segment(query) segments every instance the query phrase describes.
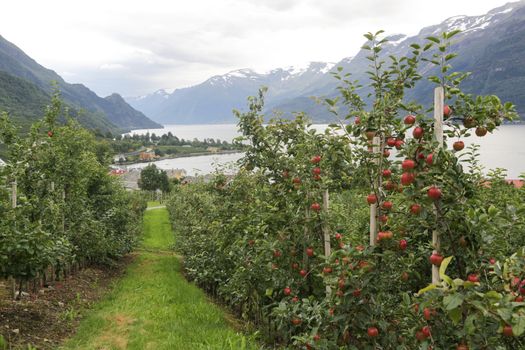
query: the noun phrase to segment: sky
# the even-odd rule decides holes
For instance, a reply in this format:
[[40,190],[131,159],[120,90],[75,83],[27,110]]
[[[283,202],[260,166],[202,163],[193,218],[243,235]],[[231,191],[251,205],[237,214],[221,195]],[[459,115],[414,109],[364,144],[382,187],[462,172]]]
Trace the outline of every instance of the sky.
[[383,29],[388,34],[417,34],[421,28],[435,24],[455,15],[480,15],[508,2],[496,0],[445,0],[435,1],[413,0],[200,0],[151,0],[145,1],[97,0],[83,1],[61,0],[3,0],[0,12],[0,35],[12,42],[45,67],[55,70],[69,83],[83,83],[102,97],[117,92],[125,96],[139,96],[163,88],[173,89],[197,84],[214,75],[224,74],[235,69],[251,68],[261,72],[280,67],[303,65],[310,61],[337,62],[346,57],[355,55],[364,40],[362,33]]

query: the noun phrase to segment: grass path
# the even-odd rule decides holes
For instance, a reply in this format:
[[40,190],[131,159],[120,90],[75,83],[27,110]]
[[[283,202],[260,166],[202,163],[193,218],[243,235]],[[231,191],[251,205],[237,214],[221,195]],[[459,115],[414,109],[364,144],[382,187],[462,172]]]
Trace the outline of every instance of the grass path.
[[167,249],[173,244],[173,236],[166,208],[146,211],[144,221],[144,241],[136,259],[122,279],[118,281],[110,293],[82,320],[76,335],[66,343],[62,349],[95,349],[99,350],[144,349],[188,350],[197,349],[254,349],[247,338],[233,329],[226,320],[224,312],[217,306],[209,302],[202,291],[186,281],[180,272],[181,267],[179,259]]

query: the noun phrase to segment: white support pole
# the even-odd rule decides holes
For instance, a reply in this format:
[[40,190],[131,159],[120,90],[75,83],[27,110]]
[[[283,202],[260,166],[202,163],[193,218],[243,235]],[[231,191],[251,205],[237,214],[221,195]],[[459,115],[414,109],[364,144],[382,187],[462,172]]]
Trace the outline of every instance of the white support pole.
[[[444,139],[443,134],[443,120],[444,98],[444,90],[442,86],[435,88],[434,93],[434,135],[435,139],[438,143],[438,148],[442,148]],[[432,253],[438,253],[440,248],[440,239],[438,230],[434,230],[432,236],[432,245],[434,249]],[[441,284],[441,279],[439,273],[439,267],[432,264],[432,284]]]
[[17,181],[15,180],[12,184],[12,208],[16,208],[17,206]]
[[[330,234],[328,226],[325,219],[323,223],[324,248],[324,253],[326,257],[326,258],[328,262],[328,259],[331,254],[331,249]],[[328,190],[324,190],[323,195],[323,212],[326,214],[324,215],[328,214],[329,208],[329,194]],[[326,288],[326,292],[328,296],[331,292],[331,288],[327,284]]]
[[[377,239],[377,230],[378,208],[378,201],[374,204],[370,205],[370,246],[375,246]],[[375,164],[379,164],[380,158],[379,160],[380,154],[379,156],[380,148],[380,138],[377,136],[375,136],[372,141],[373,143],[371,149],[373,156],[375,157],[374,162]],[[378,189],[375,182],[371,186],[375,193]],[[379,201],[379,198],[376,200]]]

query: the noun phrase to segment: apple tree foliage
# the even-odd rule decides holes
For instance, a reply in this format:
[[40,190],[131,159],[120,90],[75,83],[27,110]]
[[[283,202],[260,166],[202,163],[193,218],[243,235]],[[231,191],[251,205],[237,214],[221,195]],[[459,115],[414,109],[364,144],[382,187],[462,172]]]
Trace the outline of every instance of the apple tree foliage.
[[[493,96],[473,96],[460,90],[461,82],[469,76],[453,70],[451,64],[456,54],[450,51],[455,31],[412,44],[408,57],[385,57],[380,53],[387,41],[380,38],[382,32],[366,34],[370,65],[368,91],[339,69],[333,74],[340,82],[339,97],[324,100],[336,122],[325,131],[318,132],[312,128],[306,115],[298,113],[293,120],[275,118],[266,125],[263,114],[264,90],[249,99],[249,112],[237,114],[242,135],[239,141],[248,146],[239,173],[231,177],[218,174],[214,181],[179,186],[168,206],[177,236],[177,248],[183,256],[187,276],[232,307],[240,316],[255,323],[267,342],[274,346],[314,349],[513,349],[525,347],[525,309],[520,297],[525,288],[523,248],[525,244],[525,193],[506,184],[500,171],[482,175],[475,146],[462,152],[447,146],[447,142],[495,131],[502,122],[515,117],[514,107]],[[445,93],[445,141],[442,145],[435,139],[433,109],[410,99],[410,90],[417,89],[424,80],[443,88]],[[378,238],[374,245],[369,244],[369,205],[366,199],[370,196],[378,205]],[[431,285],[431,254],[435,248],[440,258],[442,284]],[[331,254],[325,255],[325,232],[330,232]],[[440,247],[432,246],[432,232],[439,232]],[[330,198],[328,209],[325,204],[326,191]]]

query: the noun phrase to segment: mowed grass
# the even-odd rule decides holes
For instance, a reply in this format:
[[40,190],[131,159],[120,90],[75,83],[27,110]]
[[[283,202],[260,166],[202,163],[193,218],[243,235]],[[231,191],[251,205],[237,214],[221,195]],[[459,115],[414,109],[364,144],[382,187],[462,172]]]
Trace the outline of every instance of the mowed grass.
[[[144,233],[142,245],[143,248],[149,250],[165,250],[170,248],[174,242],[174,236],[171,229],[171,225],[168,214],[167,209],[153,209],[145,212],[144,221]],[[150,207],[158,206],[158,203],[152,202],[154,203],[147,205]]]
[[122,279],[118,281],[110,293],[82,320],[76,335],[66,343],[62,349],[98,349],[102,350],[143,349],[189,350],[196,349],[258,349],[254,342],[232,328],[221,309],[209,301],[201,290],[184,279],[180,272],[180,261],[175,255],[167,250],[173,239],[166,209],[156,209],[145,212],[145,239],[143,244],[145,249],[155,249],[159,251],[141,251]]

